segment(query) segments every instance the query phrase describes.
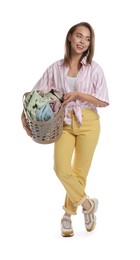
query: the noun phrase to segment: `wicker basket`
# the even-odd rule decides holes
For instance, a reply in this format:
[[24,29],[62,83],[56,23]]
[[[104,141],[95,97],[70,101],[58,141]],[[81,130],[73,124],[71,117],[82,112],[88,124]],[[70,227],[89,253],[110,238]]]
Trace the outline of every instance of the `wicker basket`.
[[[28,126],[32,133],[32,139],[36,142],[42,144],[48,144],[53,143],[59,139],[62,133],[63,129],[64,111],[64,105],[62,102],[62,105],[60,109],[56,115],[55,116],[55,117],[46,121],[35,121],[29,118],[25,111],[24,111],[27,121]],[[27,93],[25,93],[24,96],[25,97]]]

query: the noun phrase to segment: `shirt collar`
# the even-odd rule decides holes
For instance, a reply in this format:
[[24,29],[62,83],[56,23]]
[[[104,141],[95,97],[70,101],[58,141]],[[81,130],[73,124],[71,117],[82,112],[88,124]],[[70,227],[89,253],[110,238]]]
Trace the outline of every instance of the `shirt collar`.
[[64,63],[64,59],[62,59],[58,61],[58,65],[63,65]]
[[82,60],[81,61],[82,66],[83,65],[87,65],[87,56],[84,56]]

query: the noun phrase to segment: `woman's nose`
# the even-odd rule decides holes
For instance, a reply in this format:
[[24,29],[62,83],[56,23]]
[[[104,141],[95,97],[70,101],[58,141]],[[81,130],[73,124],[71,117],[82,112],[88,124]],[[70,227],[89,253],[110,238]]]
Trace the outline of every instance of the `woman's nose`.
[[83,43],[84,43],[85,39],[84,41],[84,37],[81,37],[80,42]]

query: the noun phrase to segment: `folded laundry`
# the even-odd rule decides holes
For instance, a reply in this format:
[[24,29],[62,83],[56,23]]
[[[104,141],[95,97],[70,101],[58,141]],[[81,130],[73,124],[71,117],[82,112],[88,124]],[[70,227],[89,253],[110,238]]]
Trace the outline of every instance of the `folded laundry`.
[[24,101],[23,100],[23,105],[25,110],[27,114],[31,119],[36,120],[36,111],[37,109],[42,107],[42,106],[50,101],[50,98],[48,97],[42,97],[39,93],[35,91],[31,91],[26,97]]
[[35,91],[31,91],[26,97],[23,102],[23,105],[26,112],[27,116],[35,121],[46,121],[55,116],[58,112],[61,107],[62,102],[63,100],[63,96],[60,92],[60,91],[51,90],[50,92],[46,93],[45,93],[41,91],[39,92]]

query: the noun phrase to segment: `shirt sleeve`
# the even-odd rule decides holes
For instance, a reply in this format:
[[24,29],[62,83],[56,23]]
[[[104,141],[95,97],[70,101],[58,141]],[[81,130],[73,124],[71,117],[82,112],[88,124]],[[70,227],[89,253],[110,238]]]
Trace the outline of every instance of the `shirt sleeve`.
[[33,90],[37,90],[36,91],[40,90],[45,92],[49,92],[53,87],[53,70],[52,66],[51,66],[47,68],[45,72],[44,72],[42,76],[39,80],[35,85],[33,88]]
[[107,102],[109,105],[109,99],[107,85],[103,70],[102,69],[98,64],[98,67],[94,75],[93,76],[94,93],[93,96],[98,99],[102,101]]

